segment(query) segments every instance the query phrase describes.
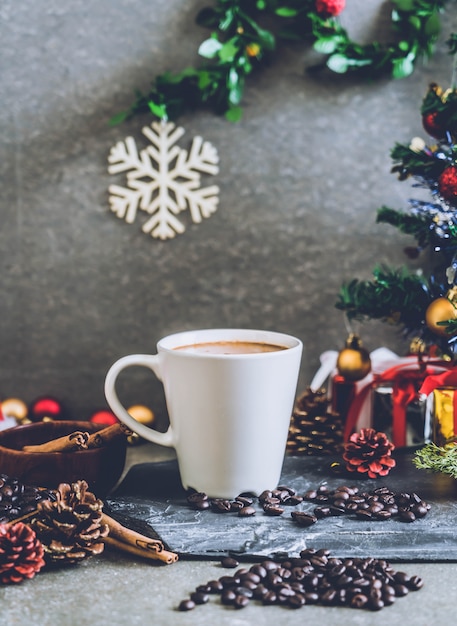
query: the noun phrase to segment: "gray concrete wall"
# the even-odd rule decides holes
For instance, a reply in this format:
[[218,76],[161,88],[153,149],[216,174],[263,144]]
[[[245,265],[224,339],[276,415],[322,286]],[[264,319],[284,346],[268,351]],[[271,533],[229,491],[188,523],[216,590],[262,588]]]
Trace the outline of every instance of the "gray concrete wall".
[[[197,49],[206,34],[193,20],[205,1],[161,0],[3,0],[0,9],[1,101],[0,116],[1,228],[0,397],[18,396],[29,402],[41,394],[54,394],[71,408],[73,417],[84,418],[104,404],[103,380],[110,363],[125,353],[153,351],[156,341],[167,333],[195,327],[228,326],[265,327],[299,335],[305,345],[300,387],[310,381],[323,350],[341,348],[346,335],[343,316],[333,307],[341,282],[351,277],[368,278],[376,262],[405,263],[402,248],[409,241],[387,226],[375,225],[375,210],[383,204],[402,209],[414,191],[390,174],[390,148],[418,134],[423,136],[419,113],[420,102],[431,80],[448,87],[452,65],[444,41],[457,27],[455,3],[449,2],[443,33],[433,59],[407,79],[368,82],[332,75],[315,80],[303,71],[315,58],[308,48],[284,48],[274,64],[249,80],[244,100],[245,116],[236,126],[203,110],[179,119],[186,130],[184,144],[197,134],[212,142],[220,153],[220,205],[217,213],[199,226],[188,223],[186,232],[172,241],[160,242],[141,233],[140,222],[127,226],[109,212],[108,187],[115,181],[106,170],[110,147],[130,134],[140,143],[142,127],[153,120],[147,116],[111,128],[109,118],[131,104],[135,88],[147,89],[152,78],[166,70],[177,71],[198,62]],[[387,4],[379,0],[349,0],[342,21],[359,40],[391,39]],[[147,373],[134,370],[120,382],[125,403],[146,402],[155,406],[164,421],[160,385]],[[406,348],[396,330],[373,322],[359,329],[369,350],[384,344],[400,352]]]

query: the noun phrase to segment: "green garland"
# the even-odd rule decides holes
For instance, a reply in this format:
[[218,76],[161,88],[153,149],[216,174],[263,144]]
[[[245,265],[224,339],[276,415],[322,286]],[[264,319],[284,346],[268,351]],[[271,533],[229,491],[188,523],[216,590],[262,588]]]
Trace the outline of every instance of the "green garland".
[[291,40],[309,42],[316,51],[326,56],[322,65],[337,73],[360,72],[371,79],[386,74],[398,79],[411,75],[419,58],[431,56],[440,28],[440,15],[449,0],[393,0],[392,23],[397,39],[395,43],[382,44],[375,42],[365,45],[358,44],[351,39],[336,17],[318,11],[316,0],[216,0],[215,6],[202,9],[196,19],[198,24],[213,31],[199,47],[199,55],[209,61],[197,69],[189,67],[178,73],[165,72],[155,78],[148,94],[139,93],[130,109],[114,117],[110,122],[118,123],[136,114],[148,111],[158,118],[175,119],[185,112],[203,107],[208,108],[232,121],[238,121],[242,115],[241,102],[247,77],[255,69],[270,62],[278,40]]

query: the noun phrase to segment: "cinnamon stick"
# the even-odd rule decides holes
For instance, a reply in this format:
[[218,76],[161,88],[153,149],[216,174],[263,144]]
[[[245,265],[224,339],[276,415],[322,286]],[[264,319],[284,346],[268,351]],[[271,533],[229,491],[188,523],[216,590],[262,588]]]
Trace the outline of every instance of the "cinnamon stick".
[[75,431],[69,435],[63,436],[52,440],[42,444],[34,445],[29,445],[23,446],[22,450],[26,452],[39,452],[43,453],[52,452],[69,452],[87,449],[89,437],[89,432]]
[[150,550],[154,550],[158,552],[164,550],[163,542],[159,540],[150,538],[135,531],[125,527],[121,524],[106,514],[102,513],[101,523],[106,524],[109,529],[109,536],[119,541],[135,546],[146,547]]
[[133,433],[125,424],[118,422],[107,427],[90,435],[87,442],[87,448],[95,448],[102,447],[118,437],[123,436],[127,437]]
[[166,564],[170,564],[175,563],[178,559],[178,555],[172,552],[165,550],[159,552],[138,546],[139,545],[132,545],[113,538],[109,536],[109,535],[101,540],[107,545],[124,552],[148,559],[160,561]]
[[167,564],[172,564],[178,560],[178,555],[165,549],[162,541],[150,538],[139,533],[124,526],[106,514],[102,513],[101,523],[106,524],[109,529],[109,535],[103,539],[106,545],[144,558],[161,561]]

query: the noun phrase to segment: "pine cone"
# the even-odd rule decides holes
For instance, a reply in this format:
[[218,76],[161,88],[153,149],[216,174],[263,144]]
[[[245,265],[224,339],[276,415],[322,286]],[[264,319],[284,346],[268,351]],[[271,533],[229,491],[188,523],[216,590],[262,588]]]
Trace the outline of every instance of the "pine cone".
[[351,472],[367,473],[369,478],[376,478],[379,476],[386,476],[389,472],[396,464],[395,460],[391,458],[391,453],[395,446],[388,439],[386,435],[371,428],[366,428],[357,433],[352,434],[348,442],[344,444],[344,451],[343,458],[346,462],[346,469]]
[[43,557],[44,549],[35,532],[29,526],[21,522],[11,525],[5,524],[0,524],[0,583],[6,584],[13,583],[19,583],[28,578],[33,578],[36,573],[38,573],[45,564]]
[[343,437],[341,420],[339,414],[330,411],[328,397],[324,388],[314,391],[309,386],[297,400],[292,416],[289,431],[287,446],[287,453],[297,455],[306,454],[310,455],[315,454],[321,455],[341,453]]
[[329,402],[326,389],[322,388],[314,391],[309,387],[307,387],[301,396],[297,400],[297,410],[306,411],[311,416],[315,416],[326,412]]
[[103,502],[88,490],[88,485],[85,481],[81,480],[69,485],[64,483],[60,484],[56,492],[56,501],[45,501],[38,504],[37,516],[32,520],[31,525],[44,546],[45,558],[47,562],[64,564],[78,562],[89,556],[100,554],[104,548],[103,538],[107,536],[109,531],[108,526],[102,522],[102,514]]

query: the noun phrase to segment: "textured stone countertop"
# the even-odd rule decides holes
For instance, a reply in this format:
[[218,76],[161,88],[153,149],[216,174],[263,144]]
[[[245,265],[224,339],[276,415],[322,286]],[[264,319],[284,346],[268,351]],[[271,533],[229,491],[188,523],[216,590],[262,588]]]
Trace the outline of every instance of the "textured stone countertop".
[[[176,608],[180,601],[191,593],[198,585],[227,574],[218,561],[200,560],[181,560],[172,565],[166,566],[147,563],[123,554],[105,551],[100,557],[91,559],[77,566],[61,570],[47,571],[24,583],[0,588],[0,626],[70,626],[78,624],[119,625],[153,624],[161,626],[195,624],[203,626],[217,623],[221,626],[267,626],[287,621],[288,625],[308,623],[333,624],[357,626],[412,623],[416,626],[452,623],[457,603],[457,563],[453,561],[395,563],[395,569],[422,576],[425,584],[422,589],[397,600],[393,605],[378,612],[335,607],[307,606],[295,611],[278,606],[263,606],[255,602],[239,611],[221,605],[217,597],[211,598],[209,603],[186,613],[178,612]],[[148,444],[129,449],[125,472],[133,465],[152,460],[161,461],[173,458],[173,453]]]

